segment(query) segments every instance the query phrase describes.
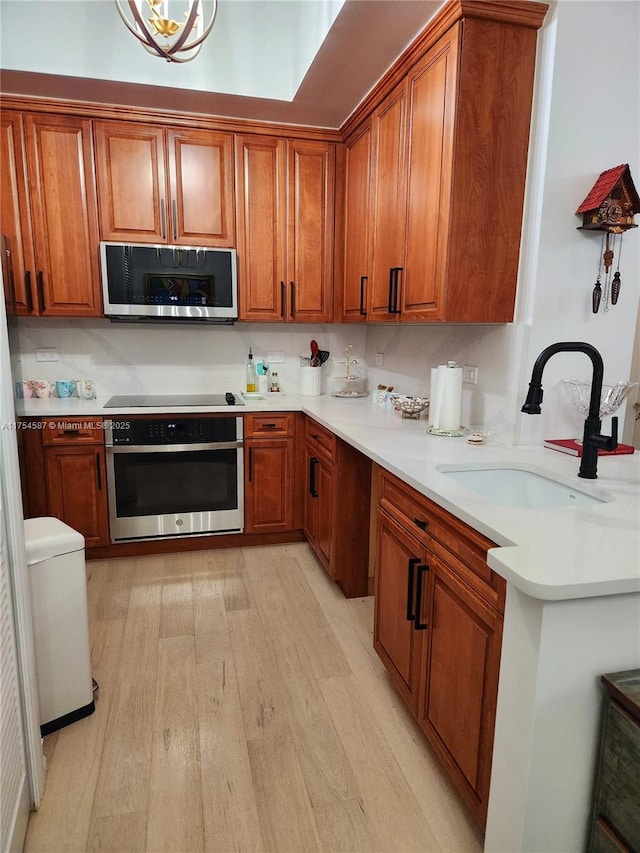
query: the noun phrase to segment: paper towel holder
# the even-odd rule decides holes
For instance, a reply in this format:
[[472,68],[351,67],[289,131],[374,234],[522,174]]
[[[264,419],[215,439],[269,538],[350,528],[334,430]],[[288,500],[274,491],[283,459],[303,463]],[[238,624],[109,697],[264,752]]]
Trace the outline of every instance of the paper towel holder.
[[[460,406],[461,400],[457,406],[458,411],[454,423],[458,423],[455,427],[451,424],[439,426],[435,426],[433,422],[428,426],[427,433],[432,435],[448,437],[462,437],[464,433],[459,422]],[[442,390],[442,384],[440,384],[437,391],[433,386],[430,395],[430,420],[434,419],[436,423],[441,423],[439,405],[443,405]],[[441,365],[437,368],[438,373],[446,367],[446,369],[456,369],[457,372],[462,372],[455,361],[448,361],[446,365]],[[433,368],[432,373],[432,386],[435,380]],[[432,412],[431,406],[435,406]]]

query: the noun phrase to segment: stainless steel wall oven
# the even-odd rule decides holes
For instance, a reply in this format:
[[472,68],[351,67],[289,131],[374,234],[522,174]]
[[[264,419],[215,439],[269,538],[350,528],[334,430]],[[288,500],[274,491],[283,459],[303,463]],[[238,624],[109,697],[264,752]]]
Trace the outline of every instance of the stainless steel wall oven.
[[242,531],[244,524],[243,489],[243,426],[241,417],[215,416],[148,416],[114,417],[105,431],[110,530],[112,542],[238,532]]

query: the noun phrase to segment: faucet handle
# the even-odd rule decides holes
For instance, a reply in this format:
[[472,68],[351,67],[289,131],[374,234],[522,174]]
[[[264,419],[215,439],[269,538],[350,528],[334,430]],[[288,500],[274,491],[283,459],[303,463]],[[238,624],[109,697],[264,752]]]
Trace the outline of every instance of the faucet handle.
[[593,435],[591,438],[591,443],[600,450],[612,451],[616,449],[618,445],[618,417],[614,416],[612,419],[612,431],[611,436],[599,435]]

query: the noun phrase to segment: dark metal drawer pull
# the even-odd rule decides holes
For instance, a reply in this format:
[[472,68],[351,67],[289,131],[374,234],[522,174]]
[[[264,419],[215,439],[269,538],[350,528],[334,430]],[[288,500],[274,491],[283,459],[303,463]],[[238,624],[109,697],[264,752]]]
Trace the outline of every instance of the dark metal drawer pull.
[[415,630],[425,630],[428,626],[428,622],[420,622],[420,609],[422,597],[423,576],[429,569],[429,565],[422,565],[418,567],[418,572],[416,586],[415,609],[415,615],[414,626]]
[[428,521],[419,519],[415,516],[414,521],[414,522],[418,527],[424,531],[426,531],[426,530],[428,526]]
[[415,567],[420,561],[418,557],[413,557],[408,560],[407,594],[407,608],[406,617],[408,621],[415,621],[415,613],[413,612],[414,596]]

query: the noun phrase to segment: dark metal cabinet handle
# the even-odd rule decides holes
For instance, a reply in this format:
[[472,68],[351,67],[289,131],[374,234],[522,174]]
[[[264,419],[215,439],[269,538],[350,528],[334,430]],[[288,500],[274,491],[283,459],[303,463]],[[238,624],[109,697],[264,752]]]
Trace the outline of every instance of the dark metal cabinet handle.
[[401,267],[396,267],[392,269],[393,275],[393,295],[392,308],[391,313],[400,315],[401,311],[398,307],[399,283],[399,273],[404,269]]
[[248,463],[249,461],[249,466],[248,479],[251,483],[253,479],[253,447],[249,447],[249,456]]
[[74,436],[81,434],[79,429],[63,429],[62,431],[63,435]]
[[166,239],[166,221],[165,200],[161,199],[160,203],[161,211],[161,233],[162,239]]
[[316,488],[316,466],[320,461],[315,457],[310,457],[310,468],[309,472],[310,486],[310,493],[312,497],[318,497],[319,495]]
[[415,608],[415,613],[414,626],[415,630],[424,630],[428,627],[427,622],[420,622],[420,609],[422,597],[423,576],[429,569],[429,565],[420,565],[418,568],[416,587]]
[[368,276],[361,276],[360,283],[360,307],[359,311],[360,315],[366,316],[367,312],[364,306],[365,284],[368,280]]
[[286,297],[286,289],[285,282],[281,280],[280,284],[281,288],[281,316],[284,320],[285,317]]
[[419,519],[420,518],[415,517],[414,522],[418,527],[424,531],[426,531],[426,530],[428,526],[428,521]]
[[32,313],[34,309],[33,299],[31,285],[31,272],[26,270],[25,275],[25,288],[27,311],[30,313]]
[[97,484],[97,489],[102,490],[101,464],[101,456],[100,452],[96,452],[96,462]]
[[415,614],[413,610],[414,598],[414,591],[415,569],[416,565],[421,561],[418,557],[413,557],[408,560],[407,575],[407,608],[406,617],[408,621],[415,621]]
[[277,424],[273,423],[265,423],[261,425],[261,429],[268,430],[273,430],[277,429]]
[[296,313],[295,292],[295,282],[291,280],[290,284],[291,302],[290,300],[291,313],[291,317],[294,318]]
[[39,312],[43,314],[46,308],[44,292],[44,287],[43,272],[38,270],[37,275],[37,286],[38,302]]
[[172,202],[172,211],[173,229],[173,233],[174,241],[177,241],[178,237],[177,228],[177,203],[175,199]]
[[393,313],[393,284],[394,272],[395,268],[389,268],[389,283],[388,306],[388,312],[389,314]]

